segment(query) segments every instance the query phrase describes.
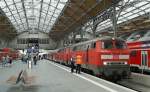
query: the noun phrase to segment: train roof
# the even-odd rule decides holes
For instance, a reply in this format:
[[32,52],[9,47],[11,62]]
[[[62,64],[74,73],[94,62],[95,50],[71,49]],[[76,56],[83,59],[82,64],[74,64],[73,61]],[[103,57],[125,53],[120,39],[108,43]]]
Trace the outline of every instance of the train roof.
[[70,46],[67,47],[70,47],[80,45],[91,43],[99,40],[110,40],[114,39],[112,40],[116,39],[124,41],[122,38],[114,37],[109,36],[105,36],[103,37],[97,38],[87,41],[82,42],[75,44],[74,44]]
[[60,51],[64,49],[70,47],[68,48],[76,46],[90,43],[100,40],[109,40],[116,39],[124,41],[126,41],[121,38],[115,37],[116,38],[109,36],[105,36],[103,37],[97,38],[90,40],[82,42],[68,46],[57,49],[57,51]]
[[117,37],[105,36],[98,39],[103,40],[108,40],[113,39],[124,40],[121,38]]

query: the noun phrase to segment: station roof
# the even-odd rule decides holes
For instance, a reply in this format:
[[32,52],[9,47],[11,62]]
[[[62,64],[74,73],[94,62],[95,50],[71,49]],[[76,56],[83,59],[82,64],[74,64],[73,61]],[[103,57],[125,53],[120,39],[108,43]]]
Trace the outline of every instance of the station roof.
[[15,28],[12,24],[10,20],[9,21],[8,16],[7,18],[5,14],[0,8],[0,36],[1,38],[5,38],[9,39],[10,37],[10,39],[14,37],[15,37],[17,32]]
[[[150,20],[150,8],[150,0],[0,0],[0,7],[4,12],[3,16],[1,16],[0,21],[2,25],[0,25],[3,29],[3,27],[11,29],[11,30],[3,32],[3,33],[7,34],[7,33],[15,35],[16,34],[20,32],[29,31],[40,31],[48,33],[52,38],[57,40],[60,39],[71,32],[76,30],[79,26],[82,26],[98,14],[99,14],[109,7],[113,5],[112,4],[120,2],[118,1],[123,1],[122,3],[123,7],[122,11],[120,12],[119,13],[120,8],[122,8],[118,3],[118,5],[116,9],[117,11],[117,15],[119,15],[117,23],[118,25],[118,33],[120,34],[125,32],[129,32],[142,28],[150,28]],[[108,19],[98,24],[98,26],[96,30],[97,33],[109,32],[112,28],[112,23],[110,19]],[[3,20],[8,20],[7,24],[3,23]],[[93,29],[87,28],[87,32],[92,30]]]
[[94,17],[98,13],[111,5],[113,1],[121,1],[119,0],[1,0],[0,3],[1,8],[9,19],[16,29],[19,34],[19,32],[30,31],[41,31],[49,33],[52,38],[56,39],[60,38],[60,34],[63,37],[65,34],[72,31],[79,26],[80,26],[87,21],[92,17]]
[[121,0],[70,0],[70,2],[68,2],[64,8],[62,13],[60,15],[52,28],[50,32],[50,36],[55,39],[56,39],[60,38],[61,40],[60,36],[61,34],[61,38],[62,37],[73,31],[80,26],[81,26],[92,18],[96,16],[99,13],[103,11],[107,8],[120,1]]
[[[118,26],[117,31],[119,35],[122,34],[131,32],[141,29],[150,29],[150,0],[123,0],[122,5],[122,7],[118,5],[117,9],[116,7],[118,20],[117,22]],[[109,19],[108,19],[104,21],[99,24],[98,25],[97,29],[97,33],[104,33],[109,34],[107,33],[112,33],[112,21]],[[121,12],[120,9],[120,8],[122,8]],[[90,29],[87,30],[90,31]]]
[[68,0],[0,0],[0,5],[1,9],[5,12],[6,16],[7,16],[14,26],[16,28],[17,32],[30,31],[39,31],[46,32],[48,33],[55,22],[60,13]]

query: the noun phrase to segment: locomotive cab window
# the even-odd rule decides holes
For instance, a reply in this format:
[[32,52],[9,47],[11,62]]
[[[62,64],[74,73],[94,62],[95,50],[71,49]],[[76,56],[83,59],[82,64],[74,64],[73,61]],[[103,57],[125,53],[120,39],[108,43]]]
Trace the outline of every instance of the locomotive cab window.
[[102,48],[105,49],[112,49],[113,48],[113,44],[112,40],[106,40],[102,42]]
[[126,47],[126,45],[124,41],[122,41],[116,40],[115,43],[116,48],[119,49],[125,49]]

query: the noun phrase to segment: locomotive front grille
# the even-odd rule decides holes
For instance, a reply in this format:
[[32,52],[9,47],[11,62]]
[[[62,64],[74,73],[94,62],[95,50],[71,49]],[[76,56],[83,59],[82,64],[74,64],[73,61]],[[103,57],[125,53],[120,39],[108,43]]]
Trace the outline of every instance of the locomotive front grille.
[[111,61],[113,62],[108,61],[110,62],[107,61],[102,63],[105,65],[127,65],[127,62],[117,62]]

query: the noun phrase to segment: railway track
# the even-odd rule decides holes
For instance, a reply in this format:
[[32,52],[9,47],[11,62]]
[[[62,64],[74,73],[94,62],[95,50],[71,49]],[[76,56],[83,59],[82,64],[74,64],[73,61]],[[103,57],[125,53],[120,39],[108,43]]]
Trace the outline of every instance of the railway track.
[[[101,78],[109,81],[117,84],[123,86],[134,90],[138,92],[150,92],[150,76],[148,75],[137,73],[132,73],[130,78],[126,79],[122,79],[118,81],[114,81],[109,79],[105,79],[104,77],[99,77]],[[91,73],[87,72],[84,71],[84,72],[89,74],[92,75]],[[97,77],[96,75],[95,77]]]
[[[132,73],[130,78],[128,79],[122,79],[116,82],[117,81],[113,82],[113,81],[108,79],[108,80],[109,81],[117,84],[123,86],[134,90],[140,92],[150,92],[150,76],[148,75],[136,73]],[[86,71],[82,71],[88,74],[92,75],[92,74]],[[102,77],[101,78],[106,80],[107,80],[107,79],[106,79]],[[64,65],[67,67],[70,67],[68,66]],[[95,77],[97,77],[96,75]]]
[[117,84],[122,85],[120,86],[124,86],[131,89],[135,90],[139,92],[150,92],[150,76],[140,74],[132,73],[131,78],[127,79],[123,79],[117,82]]

